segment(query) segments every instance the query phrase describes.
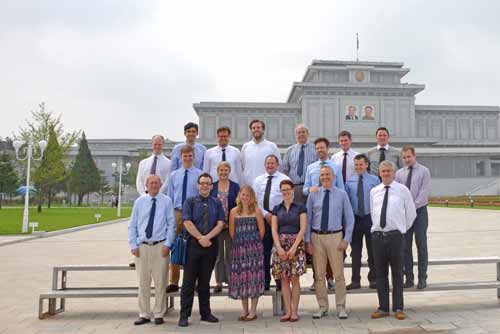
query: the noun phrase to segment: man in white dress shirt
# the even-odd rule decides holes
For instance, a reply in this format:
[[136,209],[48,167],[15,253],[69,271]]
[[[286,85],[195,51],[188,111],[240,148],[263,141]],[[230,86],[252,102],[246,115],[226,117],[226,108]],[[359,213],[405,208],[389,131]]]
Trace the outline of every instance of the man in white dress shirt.
[[341,166],[342,176],[345,184],[352,176],[357,175],[354,167],[354,157],[359,154],[359,153],[351,149],[352,143],[352,137],[350,132],[346,131],[341,131],[338,136],[338,142],[341,149],[340,151],[332,155],[331,160]]
[[149,175],[155,175],[159,176],[162,183],[162,186],[159,192],[164,193],[168,182],[168,178],[170,174],[171,166],[171,161],[163,154],[164,144],[164,137],[161,135],[156,135],[152,137],[152,155],[149,157],[140,161],[136,179],[136,188],[139,195],[143,195],[147,193],[146,180]]
[[[282,195],[280,189],[280,182],[285,179],[290,180],[290,178],[284,174],[278,171],[279,167],[279,158],[275,155],[272,154],[265,157],[265,173],[256,177],[253,183],[253,188],[256,194],[258,204],[263,213],[265,220],[265,234],[263,239],[264,249],[265,291],[269,290],[271,278],[270,269],[271,251],[273,246],[273,242],[271,230],[272,209],[283,201]],[[276,281],[277,289],[280,289],[280,282]]]
[[217,168],[220,162],[225,161],[229,163],[231,167],[231,171],[229,177],[233,182],[240,183],[240,181],[242,170],[241,156],[240,152],[236,147],[229,145],[230,135],[231,137],[231,131],[229,127],[224,126],[217,129],[217,133],[218,145],[207,150],[204,157],[203,171],[210,174],[214,182],[218,181]]
[[378,319],[389,315],[389,281],[388,277],[389,265],[391,269],[393,290],[392,295],[392,309],[397,320],[403,320],[407,317],[403,311],[404,304],[403,297],[403,251],[404,235],[412,225],[416,217],[416,210],[411,193],[406,186],[394,181],[396,168],[393,162],[385,160],[378,167],[382,183],[370,190],[370,203],[372,222],[372,243],[375,269],[376,273],[376,285],[379,302],[379,308],[371,315],[372,319]]
[[276,156],[281,164],[281,159],[280,152],[276,144],[265,139],[264,137],[265,127],[265,123],[260,120],[252,120],[249,125],[253,138],[252,140],[244,144],[241,151],[241,155],[243,171],[243,176],[241,180],[241,185],[245,184],[252,185],[256,177],[265,173],[266,171],[264,167],[265,158],[269,155],[272,154]]

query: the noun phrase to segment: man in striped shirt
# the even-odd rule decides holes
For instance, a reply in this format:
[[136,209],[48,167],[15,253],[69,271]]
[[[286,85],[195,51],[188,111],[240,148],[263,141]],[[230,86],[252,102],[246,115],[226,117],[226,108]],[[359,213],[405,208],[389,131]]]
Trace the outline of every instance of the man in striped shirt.
[[294,200],[305,205],[307,197],[303,193],[303,189],[306,171],[308,165],[318,160],[314,144],[309,142],[309,129],[303,124],[299,124],[295,129],[296,144],[288,147],[284,156],[281,167],[281,172],[289,176],[294,184]]

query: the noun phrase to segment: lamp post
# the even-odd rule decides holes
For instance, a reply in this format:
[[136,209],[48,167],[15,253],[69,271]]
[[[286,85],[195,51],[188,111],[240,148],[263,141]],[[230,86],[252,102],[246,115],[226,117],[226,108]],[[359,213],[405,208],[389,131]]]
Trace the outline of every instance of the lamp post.
[[[118,164],[114,162],[112,163],[113,173],[114,175],[118,174],[119,176],[118,198],[117,211],[117,217],[121,217],[121,197],[122,179],[122,175],[127,175],[131,167],[131,163],[126,163],[125,166],[125,172],[123,169],[123,165],[122,161],[119,161],[119,164]],[[117,169],[118,166],[118,171]]]
[[[33,155],[33,147],[34,145],[33,140],[29,139],[27,143],[19,140],[14,141],[13,144],[15,151],[17,160],[23,161],[26,160],[27,162],[27,168],[25,200],[24,207],[22,229],[22,233],[28,233],[29,209],[29,202],[30,180],[30,174],[31,160],[41,160],[44,152],[47,146],[47,141],[42,140],[37,144],[40,149],[40,156],[35,158]],[[21,146],[23,148],[21,151]]]

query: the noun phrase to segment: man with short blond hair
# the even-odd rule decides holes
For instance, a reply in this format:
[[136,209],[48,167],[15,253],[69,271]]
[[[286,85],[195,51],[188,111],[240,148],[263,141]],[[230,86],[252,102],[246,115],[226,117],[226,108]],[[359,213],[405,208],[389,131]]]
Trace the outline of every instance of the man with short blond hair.
[[164,193],[167,186],[171,168],[171,161],[163,153],[165,139],[162,135],[154,135],[151,142],[152,150],[152,155],[147,158],[140,161],[138,168],[136,180],[136,188],[139,195],[145,194],[147,190],[146,184],[146,180],[149,175],[158,175],[162,183],[161,193]]

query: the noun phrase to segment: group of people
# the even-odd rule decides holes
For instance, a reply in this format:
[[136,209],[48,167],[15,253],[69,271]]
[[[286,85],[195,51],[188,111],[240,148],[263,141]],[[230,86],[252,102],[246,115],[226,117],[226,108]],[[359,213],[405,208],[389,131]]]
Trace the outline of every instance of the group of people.
[[[368,260],[368,286],[378,292],[379,306],[370,317],[379,318],[390,315],[388,267],[392,274],[392,309],[397,319],[404,320],[403,288],[414,287],[412,245],[415,234],[418,257],[418,289],[426,288],[427,272],[427,204],[430,188],[430,174],[428,169],[417,162],[414,148],[406,145],[401,151],[389,145],[389,130],[381,126],[376,132],[377,145],[364,154],[353,151],[351,134],[346,130],[338,134],[339,151],[329,157],[330,141],[326,138],[318,138],[310,143],[308,127],[300,123],[295,130],[296,144],[290,146],[282,157],[276,144],[265,139],[265,122],[253,119],[249,125],[253,138],[240,149],[230,145],[231,129],[225,126],[217,129],[217,146],[207,149],[197,141],[198,127],[196,123],[186,123],[184,130],[186,141],[175,146],[170,160],[163,153],[164,138],[159,134],[152,138],[152,155],[140,162],[137,177],[137,190],[141,196],[135,201],[129,227],[129,243],[139,279],[139,318],[134,324],[139,325],[151,322],[150,285],[154,281],[156,299],[153,311],[154,322],[161,325],[166,308],[166,294],[179,290],[180,266],[170,264],[169,257],[175,237],[183,233],[189,236],[187,255],[181,287],[181,307],[178,325],[184,327],[189,325],[195,290],[198,295],[201,321],[219,322],[210,309],[210,281],[214,267],[216,284],[213,293],[220,293],[227,284],[229,298],[242,300],[242,309],[238,321],[252,321],[257,319],[258,298],[271,288],[272,276],[283,297],[285,310],[280,322],[299,321],[300,276],[304,274],[312,257],[313,284],[319,308],[312,318],[327,316],[329,310],[328,289],[335,289],[335,306],[337,318],[346,319],[346,290],[361,289],[361,263],[364,239]],[[351,249],[352,273],[350,284],[346,285],[344,274],[344,262],[349,244]]]

